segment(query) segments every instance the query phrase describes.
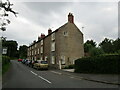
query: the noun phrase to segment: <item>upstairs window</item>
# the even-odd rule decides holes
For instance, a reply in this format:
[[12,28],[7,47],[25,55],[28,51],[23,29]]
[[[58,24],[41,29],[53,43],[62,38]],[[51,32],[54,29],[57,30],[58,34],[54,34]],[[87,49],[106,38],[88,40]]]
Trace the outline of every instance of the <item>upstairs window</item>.
[[55,34],[54,32],[51,36],[51,40],[55,40]]
[[29,52],[27,54],[29,57]]
[[61,56],[61,64],[63,64],[64,66],[65,62],[65,56]]
[[51,51],[55,51],[55,42],[52,42],[51,45]]
[[63,34],[64,36],[68,36],[68,32],[66,31],[64,31]]
[[30,52],[30,57],[31,55],[31,50]]
[[35,51],[35,56],[36,54],[36,49]]
[[38,55],[39,53],[39,47],[38,49]]
[[41,40],[41,45],[43,45],[43,40]]
[[32,50],[32,54],[33,56],[33,52]]
[[51,64],[55,64],[55,56],[52,56],[51,59]]
[[43,45],[41,48],[41,53],[43,53]]

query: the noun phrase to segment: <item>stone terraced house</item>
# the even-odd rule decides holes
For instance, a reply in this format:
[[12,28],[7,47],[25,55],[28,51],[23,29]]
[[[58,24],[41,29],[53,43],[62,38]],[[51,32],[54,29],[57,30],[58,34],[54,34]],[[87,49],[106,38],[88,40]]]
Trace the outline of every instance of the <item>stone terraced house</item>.
[[68,22],[66,23],[65,24],[54,31],[53,30],[53,33],[51,29],[48,30],[48,35],[46,36],[43,34],[41,34],[41,37],[38,37],[38,41],[34,41],[28,48],[28,54],[27,52],[28,58],[28,59],[33,60],[44,60],[48,61],[50,67],[57,68],[57,69],[59,68],[60,69],[65,67],[66,66],[74,64],[74,60],[75,60],[84,56],[83,38],[83,34],[79,29],[74,23],[74,17],[72,13],[69,13],[68,18]]

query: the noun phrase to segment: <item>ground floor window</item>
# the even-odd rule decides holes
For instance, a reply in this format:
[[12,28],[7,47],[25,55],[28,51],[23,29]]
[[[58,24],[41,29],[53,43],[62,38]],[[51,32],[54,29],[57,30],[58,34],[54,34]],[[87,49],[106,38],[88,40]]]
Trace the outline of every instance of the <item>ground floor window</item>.
[[55,64],[55,56],[52,56],[51,59],[51,64]]
[[41,59],[42,60],[43,60],[42,56]]
[[36,56],[35,55],[34,60],[36,60]]
[[61,56],[61,64],[65,64],[65,56]]
[[49,60],[48,59],[47,55],[46,57],[45,55],[45,61]]

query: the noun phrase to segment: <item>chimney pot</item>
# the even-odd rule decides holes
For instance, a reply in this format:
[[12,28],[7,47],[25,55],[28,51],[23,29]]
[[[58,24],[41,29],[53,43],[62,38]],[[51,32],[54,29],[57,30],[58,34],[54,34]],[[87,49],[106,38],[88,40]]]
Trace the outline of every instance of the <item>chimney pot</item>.
[[52,31],[49,27],[48,32],[48,34],[52,33]]
[[45,36],[46,35],[41,33],[41,38],[44,38]]
[[74,17],[72,13],[69,13],[68,16],[68,22],[73,23],[74,23]]

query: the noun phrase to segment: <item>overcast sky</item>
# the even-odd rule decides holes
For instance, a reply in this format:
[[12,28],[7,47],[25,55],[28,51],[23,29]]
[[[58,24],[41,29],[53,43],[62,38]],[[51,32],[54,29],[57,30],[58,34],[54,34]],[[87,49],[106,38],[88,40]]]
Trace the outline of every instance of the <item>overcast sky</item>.
[[[67,16],[69,12],[73,13],[74,17],[74,22],[80,30],[84,35],[84,42],[86,42],[86,40],[91,40],[91,39],[98,43],[102,41],[105,38],[114,39],[118,38],[118,3],[116,2],[14,2],[13,5],[14,3],[13,9],[19,13],[17,18],[11,13],[9,17],[10,21],[11,19],[11,25],[10,23],[7,27],[7,31],[3,32],[2,35],[7,37],[8,40],[14,40],[18,42],[19,46],[22,45],[26,45],[28,46],[33,40],[37,40],[38,36],[40,36],[42,32],[43,33],[46,35],[48,34],[48,30],[50,27],[53,31],[55,30],[67,22],[68,17]],[[83,29],[81,28],[84,27]]]

